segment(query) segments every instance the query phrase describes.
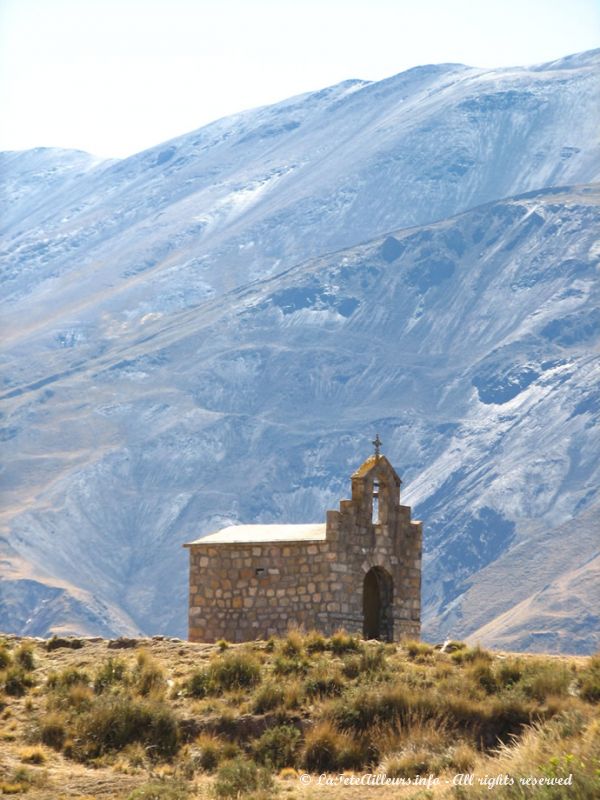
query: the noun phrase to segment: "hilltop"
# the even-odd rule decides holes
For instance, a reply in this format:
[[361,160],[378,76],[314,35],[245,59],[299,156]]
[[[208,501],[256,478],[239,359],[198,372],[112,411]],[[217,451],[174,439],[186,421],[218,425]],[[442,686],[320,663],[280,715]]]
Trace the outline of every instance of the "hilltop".
[[[515,783],[495,786],[494,798],[505,800],[515,797],[593,799],[600,769],[600,661],[597,657],[539,656],[471,649],[459,642],[448,643],[444,652],[420,641],[389,644],[361,641],[340,631],[331,638],[291,631],[286,638],[242,645],[194,644],[171,638],[138,639],[56,638],[45,641],[7,637],[0,646],[0,719],[0,793],[21,793],[32,800],[53,800],[75,796],[95,800],[191,800],[237,795],[265,800],[278,794],[294,800],[365,797],[360,776],[368,774],[381,783],[384,775],[406,785],[378,786],[378,798],[482,798],[488,796],[490,780]],[[331,776],[330,786],[318,781],[323,774]],[[524,790],[520,779],[531,782]]]

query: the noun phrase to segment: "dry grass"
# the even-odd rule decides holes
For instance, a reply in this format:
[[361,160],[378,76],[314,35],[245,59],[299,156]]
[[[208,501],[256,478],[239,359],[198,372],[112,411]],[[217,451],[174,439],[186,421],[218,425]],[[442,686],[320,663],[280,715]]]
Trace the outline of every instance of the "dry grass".
[[[9,640],[0,644],[0,674],[3,682],[17,675],[17,693],[5,693],[0,703],[0,793],[17,793],[33,800],[56,800],[64,795],[99,800],[212,800],[249,782],[254,800],[270,797],[275,789],[291,800],[358,800],[366,795],[360,786],[315,785],[320,772],[352,775],[370,772],[408,780],[425,773],[439,776],[440,785],[430,790],[433,798],[491,797],[488,787],[450,788],[445,782],[457,773],[472,773],[475,780],[504,771],[516,775],[559,776],[573,772],[572,794],[510,794],[509,787],[494,787],[494,800],[571,798],[589,800],[593,780],[597,780],[600,720],[598,689],[599,659],[497,654],[457,645],[445,653],[418,642],[389,645],[361,641],[342,631],[329,638],[292,629],[284,639],[245,645],[201,645],[169,640],[146,640],[138,649],[108,650],[106,642],[78,640],[79,645]],[[415,787],[378,787],[377,800],[415,796]],[[313,785],[301,784],[299,774],[312,773]]]

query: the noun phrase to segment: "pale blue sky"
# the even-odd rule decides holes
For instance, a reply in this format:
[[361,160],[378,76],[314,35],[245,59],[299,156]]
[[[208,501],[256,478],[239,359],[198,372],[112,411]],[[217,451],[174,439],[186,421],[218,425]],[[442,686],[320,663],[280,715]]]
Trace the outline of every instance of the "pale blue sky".
[[37,146],[76,147],[104,156],[124,156],[194,129],[221,116],[352,78],[380,79],[419,64],[451,61],[486,67],[537,63],[600,46],[600,0],[277,0],[0,0],[0,149],[20,149]]

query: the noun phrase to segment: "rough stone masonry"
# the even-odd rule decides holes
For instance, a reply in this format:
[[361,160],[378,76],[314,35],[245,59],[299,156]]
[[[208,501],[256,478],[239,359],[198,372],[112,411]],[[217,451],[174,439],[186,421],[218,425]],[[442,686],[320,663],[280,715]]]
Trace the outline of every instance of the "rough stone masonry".
[[191,641],[213,642],[222,639],[239,642],[286,634],[290,626],[299,626],[307,630],[315,629],[329,636],[340,627],[368,638],[394,641],[406,636],[419,637],[420,630],[422,523],[411,520],[411,508],[400,504],[400,479],[387,458],[379,453],[380,440],[377,436],[375,451],[352,476],[352,499],[340,501],[339,510],[327,511],[326,524],[290,525],[245,525],[229,527],[185,545],[190,550],[189,637]]

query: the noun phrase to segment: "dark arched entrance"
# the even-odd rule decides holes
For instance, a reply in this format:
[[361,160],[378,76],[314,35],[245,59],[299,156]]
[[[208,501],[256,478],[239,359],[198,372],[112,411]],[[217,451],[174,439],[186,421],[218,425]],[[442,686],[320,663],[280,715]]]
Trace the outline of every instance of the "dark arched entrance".
[[393,641],[393,615],[392,611],[393,597],[393,581],[391,575],[381,567],[373,567],[365,575],[363,586],[363,634],[365,639],[378,639],[386,641]]

